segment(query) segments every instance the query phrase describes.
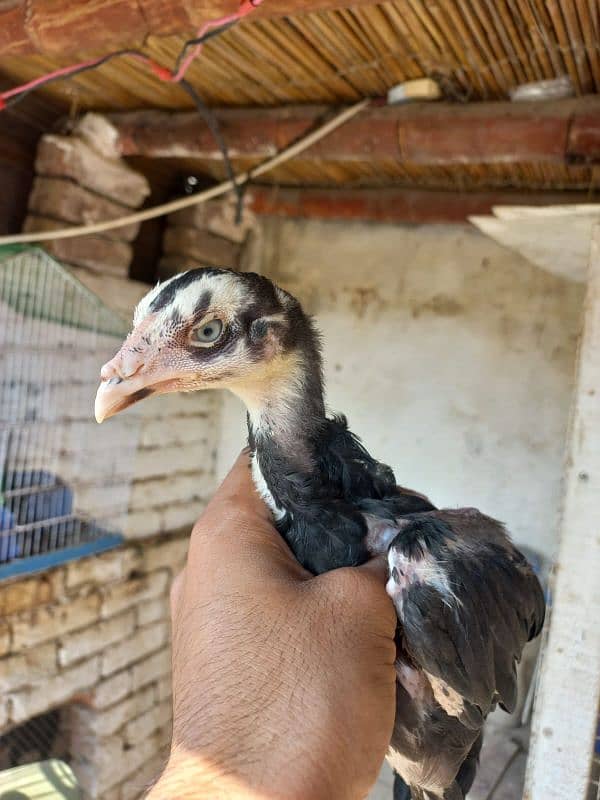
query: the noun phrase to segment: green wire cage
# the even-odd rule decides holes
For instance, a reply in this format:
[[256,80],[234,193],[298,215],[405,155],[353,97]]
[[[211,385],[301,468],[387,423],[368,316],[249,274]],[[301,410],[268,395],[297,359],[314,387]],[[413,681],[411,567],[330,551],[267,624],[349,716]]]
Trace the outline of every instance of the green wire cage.
[[58,563],[119,544],[128,504],[133,465],[139,432],[139,415],[132,409],[107,429],[97,425],[92,412],[101,365],[113,355],[128,330],[125,322],[42,250],[27,248],[0,248],[0,579],[21,573],[41,570]]

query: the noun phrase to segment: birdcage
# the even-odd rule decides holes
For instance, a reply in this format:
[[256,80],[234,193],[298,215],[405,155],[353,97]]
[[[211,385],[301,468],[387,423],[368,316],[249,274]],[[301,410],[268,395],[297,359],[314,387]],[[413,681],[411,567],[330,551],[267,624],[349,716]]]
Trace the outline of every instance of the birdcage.
[[133,463],[138,437],[138,415],[133,411],[115,420],[109,431],[97,425],[92,415],[100,365],[113,355],[128,328],[123,319],[109,309],[66,270],[40,249],[0,249],[0,578],[38,570],[119,544],[128,503]]

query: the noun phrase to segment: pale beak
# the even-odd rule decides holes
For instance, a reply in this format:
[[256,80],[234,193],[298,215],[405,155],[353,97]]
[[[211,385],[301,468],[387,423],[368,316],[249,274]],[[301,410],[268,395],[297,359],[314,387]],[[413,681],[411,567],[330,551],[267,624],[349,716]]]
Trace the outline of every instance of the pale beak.
[[154,393],[152,386],[148,385],[142,375],[136,374],[127,378],[122,378],[115,376],[101,382],[96,394],[95,405],[95,416],[98,423],[114,415]]

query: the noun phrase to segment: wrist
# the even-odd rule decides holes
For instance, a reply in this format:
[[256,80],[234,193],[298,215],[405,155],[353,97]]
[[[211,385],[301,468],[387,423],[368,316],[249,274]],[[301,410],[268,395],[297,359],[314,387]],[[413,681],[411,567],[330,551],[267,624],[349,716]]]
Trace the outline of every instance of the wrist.
[[270,781],[270,785],[257,787],[248,775],[237,775],[210,763],[198,755],[172,753],[161,775],[146,796],[146,800],[323,800],[330,797],[323,782],[315,780],[311,786],[304,785],[302,789],[298,791],[292,787],[295,782],[293,775],[289,774],[280,790]]
[[146,800],[228,800],[264,800],[257,795],[245,792],[239,781],[220,770],[209,764],[201,757],[194,755],[172,753],[162,773],[147,795]]

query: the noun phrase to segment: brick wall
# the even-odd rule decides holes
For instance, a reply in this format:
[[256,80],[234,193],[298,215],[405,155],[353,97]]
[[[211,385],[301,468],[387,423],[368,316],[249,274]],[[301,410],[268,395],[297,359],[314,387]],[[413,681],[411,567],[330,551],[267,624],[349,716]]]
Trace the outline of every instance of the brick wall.
[[176,394],[146,399],[140,406],[143,416],[139,443],[134,465],[129,514],[124,521],[124,533],[129,538],[137,538],[193,524],[215,488],[216,441],[218,433],[219,395],[215,392],[197,392],[188,394]]
[[[148,398],[133,413],[141,415],[138,446],[124,473],[126,437],[139,435],[128,412],[98,428],[93,419],[93,400],[97,375],[106,356],[91,349],[94,371],[81,383],[81,361],[62,358],[59,382],[69,384],[68,403],[55,403],[61,410],[43,417],[54,438],[61,433],[53,468],[74,486],[76,508],[113,523],[129,540],[125,545],[106,554],[77,561],[33,577],[0,583],[0,734],[38,715],[62,706],[69,731],[72,764],[89,800],[132,800],[140,796],[162,767],[170,737],[171,704],[168,593],[173,575],[181,568],[187,547],[187,534],[215,488],[216,441],[220,422],[220,397],[214,392]],[[110,124],[93,113],[83,118],[70,135],[46,136],[41,140],[25,229],[45,229],[109,218],[140,205],[148,191],[146,182],[116,156]],[[45,246],[110,307],[131,320],[134,306],[150,287],[126,279],[137,227],[129,226],[109,234],[65,240]],[[200,213],[210,243],[225,242],[241,263],[245,254],[257,251],[251,218],[240,228],[233,225],[231,202],[170,221],[177,231],[193,232]],[[28,385],[16,384],[14,399],[25,415],[40,400]],[[97,477],[92,485],[79,485],[81,475]],[[72,453],[81,450],[85,442],[85,464]],[[47,460],[47,448],[39,455]]]
[[248,203],[243,204],[241,219],[237,222],[237,199],[232,193],[219,198],[169,214],[162,242],[163,254],[158,266],[159,278],[166,279],[177,273],[200,264],[208,266],[227,267],[241,271],[256,271],[259,264],[262,240],[260,226]]
[[107,800],[133,800],[141,795],[163,766],[170,738],[171,702],[168,594],[172,578],[183,565],[187,548],[187,529],[179,533],[128,544],[113,551],[71,563],[31,578],[0,584],[0,733],[51,708],[69,706],[65,716],[69,727],[72,764],[88,798]]

